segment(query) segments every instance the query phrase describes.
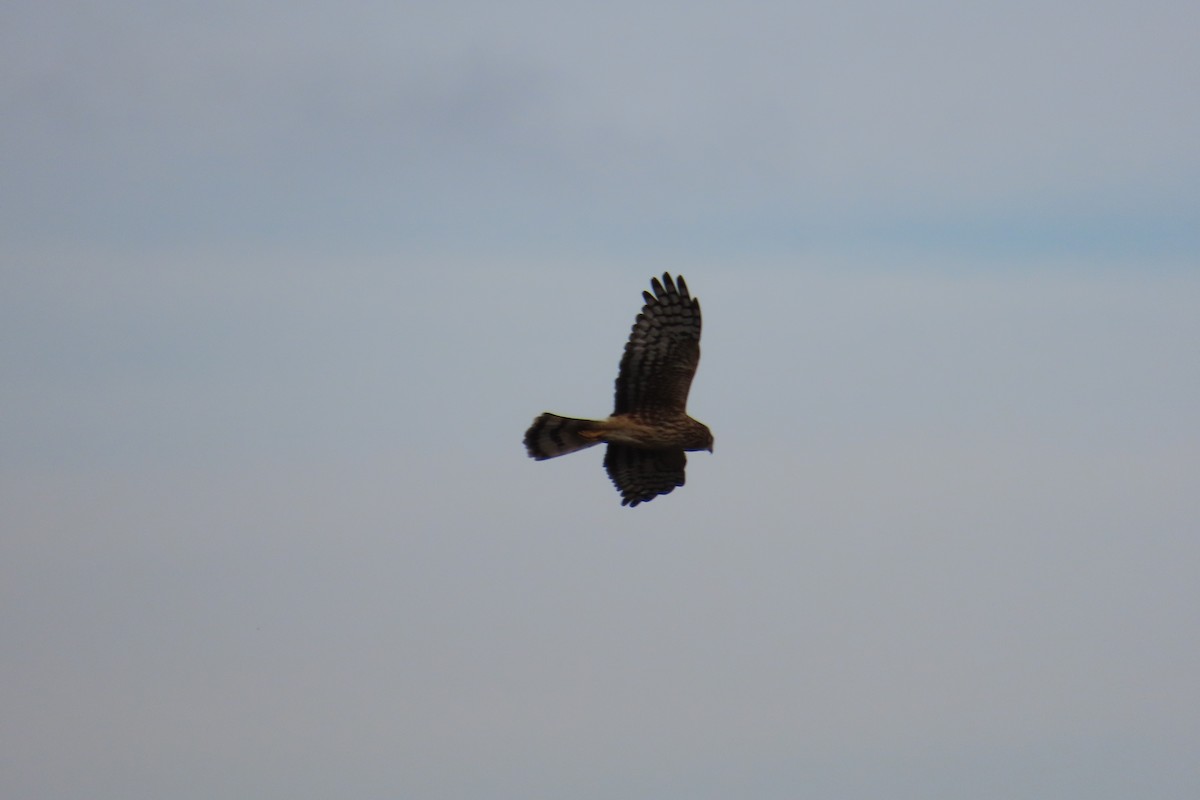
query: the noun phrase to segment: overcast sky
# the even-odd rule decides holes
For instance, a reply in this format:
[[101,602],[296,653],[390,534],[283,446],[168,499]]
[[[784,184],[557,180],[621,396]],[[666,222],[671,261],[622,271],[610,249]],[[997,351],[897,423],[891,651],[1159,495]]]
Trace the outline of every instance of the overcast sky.
[[[1191,798],[1200,795],[1200,419],[1200,10],[1192,3],[691,2],[94,3],[12,1],[0,19],[0,639],[0,795],[21,799],[398,798],[866,798],[882,800]],[[689,407],[716,435],[715,453],[690,456],[687,486],[635,509],[622,508],[594,450],[539,464],[525,457],[520,438],[535,414],[606,415],[620,352],[651,275],[682,272],[705,310],[704,353]]]

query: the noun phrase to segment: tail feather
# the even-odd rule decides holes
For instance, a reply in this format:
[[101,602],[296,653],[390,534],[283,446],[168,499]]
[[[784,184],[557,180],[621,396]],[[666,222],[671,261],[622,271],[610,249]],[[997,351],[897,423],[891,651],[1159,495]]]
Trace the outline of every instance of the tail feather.
[[569,418],[549,413],[543,413],[535,419],[525,435],[524,442],[530,457],[539,460],[543,460],[559,456],[587,448],[601,442],[600,434],[600,423],[592,420]]

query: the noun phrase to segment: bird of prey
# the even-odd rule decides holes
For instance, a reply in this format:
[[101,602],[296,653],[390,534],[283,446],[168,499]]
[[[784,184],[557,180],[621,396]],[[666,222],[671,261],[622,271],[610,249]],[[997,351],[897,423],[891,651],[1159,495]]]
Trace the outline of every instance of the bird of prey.
[[699,301],[691,297],[682,275],[676,280],[664,272],[661,283],[656,277],[651,282],[653,293],[643,292],[645,303],[634,324],[620,364],[615,387],[615,412],[605,420],[576,419],[548,413],[539,415],[525,434],[524,442],[529,456],[541,461],[606,442],[605,469],[622,497],[622,505],[636,506],[685,484],[686,451],[713,450],[713,437],[708,427],[688,416],[685,405],[700,356],[701,315]]

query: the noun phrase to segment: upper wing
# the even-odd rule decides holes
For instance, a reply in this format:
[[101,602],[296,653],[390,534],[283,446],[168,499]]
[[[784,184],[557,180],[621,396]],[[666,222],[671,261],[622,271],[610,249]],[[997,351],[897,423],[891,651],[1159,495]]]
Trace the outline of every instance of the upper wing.
[[686,456],[683,450],[648,450],[609,443],[604,462],[606,470],[622,497],[622,505],[634,506],[650,500],[659,495],[668,493],[678,486],[683,486],[685,481]]
[[644,291],[645,304],[633,327],[621,361],[616,384],[614,413],[619,414],[650,409],[685,414],[687,397],[700,357],[701,314],[698,300],[691,298],[683,277],[674,282],[669,274],[664,273],[662,282],[652,278],[653,295]]

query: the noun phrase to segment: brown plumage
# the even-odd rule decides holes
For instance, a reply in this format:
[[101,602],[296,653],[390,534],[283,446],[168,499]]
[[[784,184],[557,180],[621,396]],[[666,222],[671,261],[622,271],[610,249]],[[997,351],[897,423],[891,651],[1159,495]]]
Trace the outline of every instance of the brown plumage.
[[643,292],[645,304],[634,324],[622,358],[616,383],[614,413],[605,420],[576,419],[545,413],[536,418],[523,439],[529,456],[541,461],[605,442],[608,446],[604,462],[609,475],[622,497],[622,505],[636,506],[685,484],[686,451],[713,450],[713,436],[707,427],[686,415],[686,400],[700,357],[701,312],[698,300],[691,297],[682,275],[676,280],[664,272],[661,283],[656,277],[650,282],[655,293]]

